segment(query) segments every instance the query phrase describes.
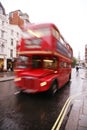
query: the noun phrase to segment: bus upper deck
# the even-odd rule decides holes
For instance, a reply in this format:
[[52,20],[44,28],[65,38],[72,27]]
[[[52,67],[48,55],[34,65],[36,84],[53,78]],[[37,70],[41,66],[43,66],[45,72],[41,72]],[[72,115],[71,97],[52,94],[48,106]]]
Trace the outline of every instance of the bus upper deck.
[[64,55],[64,56],[69,58],[72,59],[73,54],[72,49],[69,44],[65,41],[63,37],[56,26],[54,24],[50,23],[46,23],[44,24],[38,24],[30,25],[24,32],[23,38],[21,39],[20,43],[21,44],[17,46],[17,47],[18,54],[38,54],[36,53],[43,54],[52,54],[57,55],[59,54]]

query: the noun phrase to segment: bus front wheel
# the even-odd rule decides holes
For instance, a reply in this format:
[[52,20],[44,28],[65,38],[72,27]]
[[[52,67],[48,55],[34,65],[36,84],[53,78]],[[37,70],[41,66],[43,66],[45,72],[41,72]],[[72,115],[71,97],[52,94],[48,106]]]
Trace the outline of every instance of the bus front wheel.
[[49,90],[49,95],[53,95],[52,96],[57,92],[58,88],[57,82],[55,82],[57,81],[53,82]]

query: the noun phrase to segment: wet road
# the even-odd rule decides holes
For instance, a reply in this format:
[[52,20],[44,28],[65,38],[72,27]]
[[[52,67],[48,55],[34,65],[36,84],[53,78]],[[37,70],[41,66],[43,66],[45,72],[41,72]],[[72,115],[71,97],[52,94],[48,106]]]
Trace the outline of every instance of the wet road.
[[84,80],[84,71],[82,68],[77,76],[75,70],[72,71],[72,75],[71,82],[58,91],[54,97],[50,97],[45,93],[37,94],[31,95],[33,94],[26,94],[16,93],[18,92],[16,89],[13,81],[0,82],[0,130],[51,130],[51,129],[57,118],[65,102],[69,96],[73,95],[82,91],[83,91],[82,85]]

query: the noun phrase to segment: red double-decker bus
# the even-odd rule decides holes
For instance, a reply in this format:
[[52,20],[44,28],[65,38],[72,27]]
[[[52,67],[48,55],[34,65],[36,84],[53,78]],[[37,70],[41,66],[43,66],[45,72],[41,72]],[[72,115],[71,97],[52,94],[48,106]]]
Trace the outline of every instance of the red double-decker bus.
[[16,85],[20,90],[31,93],[34,93],[46,91],[50,94],[53,94],[60,88],[69,81],[70,81],[71,75],[71,68],[72,63],[73,51],[71,47],[64,39],[57,27],[52,23],[45,23],[41,24],[33,24],[27,27],[27,28],[24,34],[25,34],[23,38],[21,39],[20,44],[17,48],[17,60],[15,70],[15,80],[14,80]]

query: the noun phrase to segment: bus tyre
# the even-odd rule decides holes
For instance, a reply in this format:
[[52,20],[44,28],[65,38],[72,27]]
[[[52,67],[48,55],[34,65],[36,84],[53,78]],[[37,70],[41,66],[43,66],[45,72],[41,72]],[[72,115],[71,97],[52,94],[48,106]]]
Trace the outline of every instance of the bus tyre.
[[57,88],[57,83],[55,82],[53,82],[50,89],[49,90],[49,95],[53,96],[57,91],[58,87]]

